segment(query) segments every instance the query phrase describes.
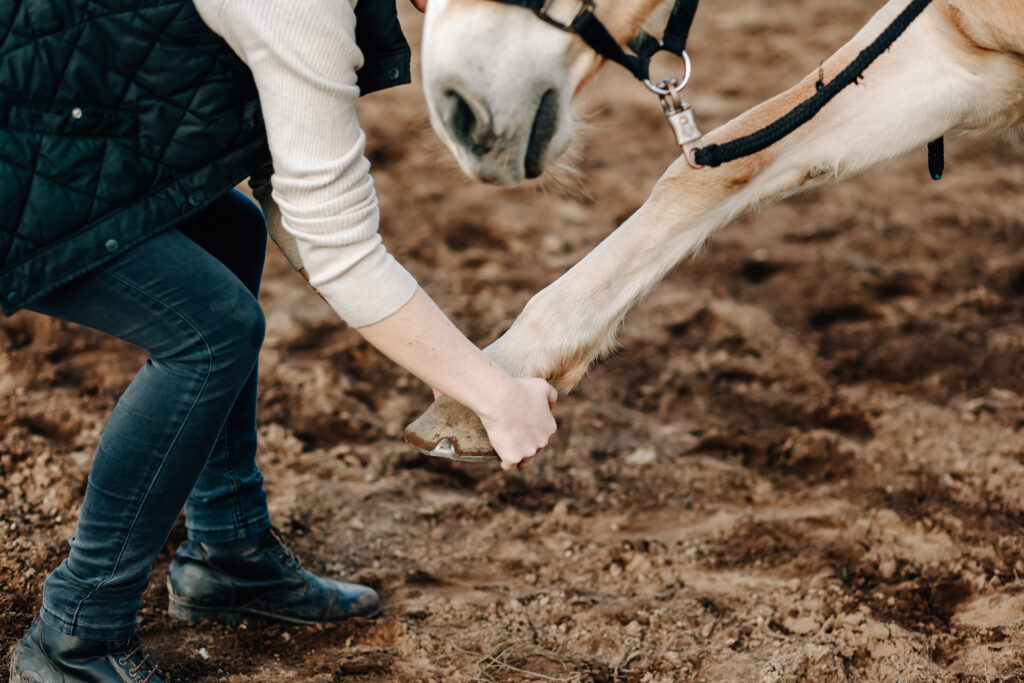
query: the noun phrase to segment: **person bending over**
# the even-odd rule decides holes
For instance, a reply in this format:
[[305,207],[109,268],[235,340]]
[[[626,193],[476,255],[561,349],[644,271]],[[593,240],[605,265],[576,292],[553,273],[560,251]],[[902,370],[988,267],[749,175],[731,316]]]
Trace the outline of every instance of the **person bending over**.
[[[300,565],[270,521],[256,454],[256,368],[265,322],[257,301],[268,228],[258,207],[232,187],[253,175],[274,236],[324,299],[374,346],[435,389],[478,412],[505,469],[525,467],[554,431],[554,391],[544,380],[510,378],[461,334],[382,245],[378,232],[378,207],[355,108],[359,94],[409,80],[409,50],[397,22],[394,0],[272,0],[264,3],[223,0],[10,0],[0,11],[0,199],[7,210],[0,222],[0,302],[6,315],[23,308],[100,330],[146,349],[149,358],[116,404],[99,442],[69,554],[45,581],[40,614],[17,646],[11,664],[12,681],[167,681],[137,640],[136,616],[151,568],[182,508],[189,536],[173,557],[168,578],[171,615],[189,620],[257,615],[297,623],[326,623],[376,613],[380,602],[373,589],[314,575]],[[268,182],[258,178],[269,160],[274,171]]]

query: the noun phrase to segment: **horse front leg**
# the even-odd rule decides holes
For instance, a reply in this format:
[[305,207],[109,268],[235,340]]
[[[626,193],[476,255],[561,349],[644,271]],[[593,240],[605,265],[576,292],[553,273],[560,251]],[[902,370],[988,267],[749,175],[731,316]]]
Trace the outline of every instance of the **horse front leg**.
[[[782,141],[757,155],[715,168],[693,169],[681,158],[662,176],[645,205],[573,268],[531,299],[511,328],[485,351],[512,375],[546,377],[562,392],[572,389],[595,360],[612,348],[624,317],[680,260],[693,253],[713,232],[743,212],[821,182],[849,177],[881,161],[921,146],[951,130],[1009,127],[1022,118],[1016,90],[1022,74],[1020,65],[1009,55],[982,49],[950,21],[952,8],[939,2],[924,13],[905,35],[864,74],[863,82],[836,97],[816,118]],[[854,39],[796,87],[744,114],[706,136],[707,141],[720,143],[757,130],[811,95],[819,78],[833,78],[902,10],[902,1],[885,6]],[[460,455],[486,455],[492,450],[481,425],[472,413],[444,397],[405,431],[411,445],[429,451],[447,437]]]

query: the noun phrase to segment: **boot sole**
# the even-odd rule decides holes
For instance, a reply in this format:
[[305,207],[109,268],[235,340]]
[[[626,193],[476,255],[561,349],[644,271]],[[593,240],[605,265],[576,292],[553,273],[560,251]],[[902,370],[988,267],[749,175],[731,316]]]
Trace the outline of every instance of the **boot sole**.
[[[168,607],[168,614],[175,618],[193,623],[208,619],[235,622],[242,621],[245,617],[252,616],[280,622],[302,625],[322,625],[341,622],[328,622],[302,619],[286,615],[277,614],[249,608],[237,608],[217,607],[194,605],[176,596],[168,581],[169,602]],[[377,617],[382,611],[379,607],[375,612],[365,615],[348,617],[347,619],[358,618],[364,618],[368,619]]]

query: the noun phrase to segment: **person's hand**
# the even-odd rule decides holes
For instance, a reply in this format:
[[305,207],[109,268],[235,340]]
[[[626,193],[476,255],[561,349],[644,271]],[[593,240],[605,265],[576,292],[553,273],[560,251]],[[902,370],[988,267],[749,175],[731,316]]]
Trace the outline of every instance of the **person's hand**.
[[402,307],[382,320],[356,328],[369,343],[438,392],[442,393],[476,413],[480,418],[493,447],[506,470],[529,465],[530,460],[548,441],[556,426],[550,410],[558,394],[544,379],[515,379],[466,338],[451,322],[421,288]]
[[411,0],[412,4],[421,12],[425,12],[427,5],[427,0]]
[[514,379],[497,395],[492,407],[480,416],[492,445],[501,459],[502,469],[509,471],[518,468],[524,469],[528,467],[539,450],[546,446],[550,437],[557,428],[551,410],[558,398],[557,391],[543,379],[530,378],[526,379]]

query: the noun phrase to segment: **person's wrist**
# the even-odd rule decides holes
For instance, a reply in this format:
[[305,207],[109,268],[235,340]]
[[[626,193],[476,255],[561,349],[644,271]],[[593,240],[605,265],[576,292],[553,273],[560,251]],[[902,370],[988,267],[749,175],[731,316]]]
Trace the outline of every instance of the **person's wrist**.
[[483,390],[473,406],[469,406],[480,418],[485,424],[496,419],[505,412],[510,401],[519,388],[515,380],[501,369],[496,368],[494,376],[480,386]]

